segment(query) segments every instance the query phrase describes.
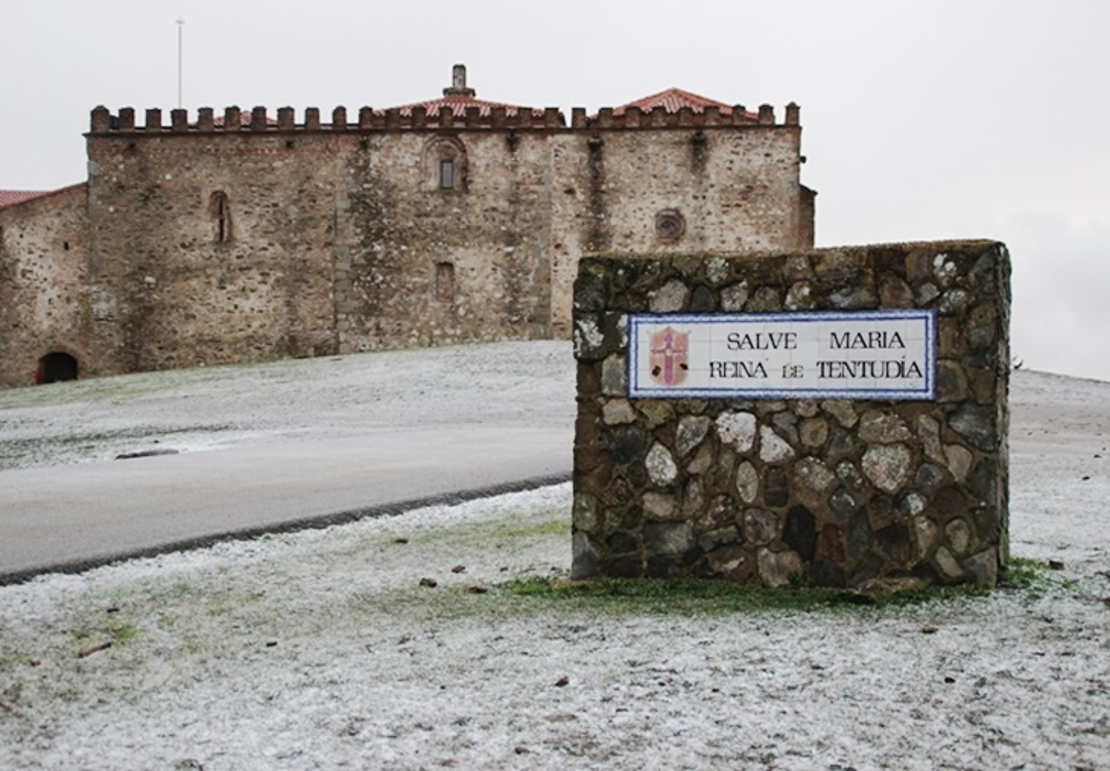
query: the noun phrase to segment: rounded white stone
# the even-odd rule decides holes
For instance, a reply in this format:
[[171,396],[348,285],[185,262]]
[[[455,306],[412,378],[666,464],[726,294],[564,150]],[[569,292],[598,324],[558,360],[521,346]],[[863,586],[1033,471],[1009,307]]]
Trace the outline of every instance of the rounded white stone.
[[658,486],[664,486],[673,483],[677,477],[678,469],[670,453],[663,445],[656,442],[649,451],[645,460],[645,467],[652,482]]

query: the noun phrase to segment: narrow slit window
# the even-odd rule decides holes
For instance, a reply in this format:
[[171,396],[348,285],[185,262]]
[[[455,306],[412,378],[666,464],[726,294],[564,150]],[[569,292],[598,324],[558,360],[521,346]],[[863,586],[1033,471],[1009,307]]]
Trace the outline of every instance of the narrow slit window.
[[440,189],[454,189],[455,185],[455,165],[453,159],[444,159],[440,161]]
[[210,201],[210,213],[212,220],[214,240],[218,243],[230,242],[232,233],[231,224],[230,204],[226,193],[218,191],[212,194]]
[[454,301],[455,287],[455,272],[454,265],[449,262],[441,262],[436,264],[435,279],[436,295],[438,300],[449,303]]

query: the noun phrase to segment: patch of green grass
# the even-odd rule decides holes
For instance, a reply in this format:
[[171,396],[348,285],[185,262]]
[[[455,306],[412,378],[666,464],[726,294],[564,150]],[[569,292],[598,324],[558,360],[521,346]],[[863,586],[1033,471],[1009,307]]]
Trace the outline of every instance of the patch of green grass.
[[565,536],[569,538],[571,531],[571,524],[568,516],[552,519],[545,519],[534,521],[529,523],[519,522],[510,523],[507,527],[499,527],[496,531],[496,535],[500,538],[509,540],[521,538],[527,538],[549,536]]
[[82,628],[73,632],[73,638],[78,647],[84,648],[92,644],[107,642],[117,646],[131,643],[139,638],[139,628],[132,624],[123,623],[121,624],[112,624],[105,627],[95,628]]
[[837,588],[795,585],[773,589],[704,579],[622,579],[606,578],[577,582],[557,578],[534,577],[509,581],[498,588],[513,597],[561,604],[578,609],[590,608],[605,612],[694,613],[747,613],[767,611],[807,612],[865,605],[875,607],[911,605],[986,594],[984,590],[973,587],[927,587],[913,591],[866,592]]
[[118,645],[125,645],[133,642],[139,637],[139,631],[137,627],[131,624],[124,624],[117,626],[113,626],[109,628],[112,638],[113,644]]
[[1004,588],[1023,589],[1028,589],[1048,581],[1049,567],[1043,562],[1027,558],[1011,558],[999,574],[999,586]]

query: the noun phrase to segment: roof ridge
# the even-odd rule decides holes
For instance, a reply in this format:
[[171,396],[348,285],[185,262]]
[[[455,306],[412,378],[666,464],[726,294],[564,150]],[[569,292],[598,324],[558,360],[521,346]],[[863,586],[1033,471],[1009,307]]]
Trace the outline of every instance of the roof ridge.
[[[684,107],[688,107],[696,113],[703,113],[707,107],[717,107],[722,115],[731,115],[737,107],[688,90],[672,86],[656,93],[650,94],[628,103],[613,108],[613,115],[618,116],[624,113],[629,108],[636,107],[646,112],[661,106],[669,113],[676,113]],[[745,110],[745,116],[755,119],[756,115]]]
[[[415,107],[424,107],[429,114],[438,112],[442,107],[447,106],[451,108],[456,117],[464,117],[468,107],[478,107],[481,116],[486,117],[496,108],[505,108],[507,115],[512,116],[525,111],[539,116],[544,114],[545,108],[523,105],[518,105],[476,98],[472,96],[451,94],[431,99],[397,106],[388,109],[397,109],[401,115],[410,115]],[[386,110],[374,110],[380,114]]]
[[52,190],[39,190],[35,191],[21,190],[0,190],[0,209],[19,204],[28,201],[47,196],[58,191]]
[[0,190],[0,210],[13,206],[65,193],[72,190],[88,187],[87,181],[83,181],[52,190],[38,191],[9,191]]

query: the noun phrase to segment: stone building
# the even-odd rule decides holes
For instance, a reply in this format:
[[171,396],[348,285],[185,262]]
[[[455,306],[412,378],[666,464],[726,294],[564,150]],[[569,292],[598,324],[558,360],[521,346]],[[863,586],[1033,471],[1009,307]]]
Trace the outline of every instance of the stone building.
[[466,82],[465,68],[458,64],[441,98],[387,109],[334,110],[329,117],[309,107],[298,120],[293,108],[212,111],[146,110],[141,126],[131,108],[93,110],[87,140],[88,182],[49,193],[0,193],[0,387],[145,370],[457,343],[570,336],[572,285],[581,254],[622,250],[646,254],[805,248],[813,245],[814,193],[800,184],[800,108],[790,103],[779,122],[769,104],[752,111],[673,89],[595,113],[515,106],[482,100]]

